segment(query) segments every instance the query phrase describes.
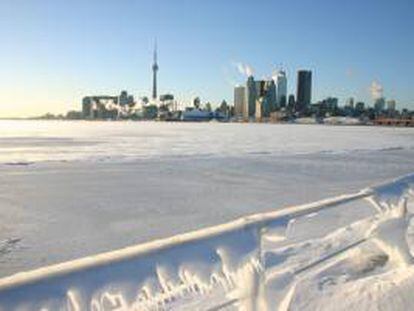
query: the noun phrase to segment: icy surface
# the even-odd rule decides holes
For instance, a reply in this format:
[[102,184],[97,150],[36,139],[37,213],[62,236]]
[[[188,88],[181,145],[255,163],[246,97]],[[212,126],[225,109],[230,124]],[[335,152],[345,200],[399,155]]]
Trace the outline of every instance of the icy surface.
[[41,161],[62,161],[79,160],[122,161],[139,159],[180,157],[193,156],[202,157],[221,156],[289,155],[319,153],[344,153],[360,150],[383,151],[389,149],[414,149],[413,128],[361,127],[328,127],[320,125],[304,125],[210,123],[172,123],[150,122],[118,122],[20,121],[0,121],[0,163],[17,164],[31,163]]
[[[414,129],[367,127],[303,125],[231,124],[198,124],[135,122],[80,122],[0,121],[0,277],[27,270],[123,247],[221,223],[249,214],[273,210],[352,192],[414,171]],[[319,237],[347,224],[371,215],[373,209],[363,205],[357,208],[336,211],[324,212],[323,225],[313,216],[297,220],[307,230],[288,232],[299,243],[305,239]],[[308,302],[296,295],[293,300],[299,306]],[[369,261],[368,266],[382,260],[381,254]],[[355,259],[364,268],[363,260]],[[328,277],[326,284],[332,283]]]
[[[247,214],[303,203],[358,190],[367,186],[414,171],[414,129],[304,125],[152,123],[148,122],[100,122],[0,121],[0,171],[0,276],[118,248],[228,221]],[[172,156],[173,152],[182,156]]]
[[[414,306],[414,301],[408,297],[412,287],[412,264],[411,245],[406,236],[411,225],[414,183],[414,175],[408,175],[385,185],[300,206],[247,216],[228,223],[148,243],[11,276],[0,280],[0,310],[225,310],[348,310],[352,307],[367,310],[407,310]],[[333,215],[341,218],[341,224],[336,228],[319,228],[326,223],[331,224]]]

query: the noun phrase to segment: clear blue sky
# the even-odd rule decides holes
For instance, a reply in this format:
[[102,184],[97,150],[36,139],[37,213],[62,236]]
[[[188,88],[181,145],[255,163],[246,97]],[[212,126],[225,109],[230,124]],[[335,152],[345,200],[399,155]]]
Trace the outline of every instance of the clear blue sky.
[[400,106],[414,108],[414,0],[408,0],[271,0],[262,1],[222,0],[129,0],[70,1],[64,0],[1,0],[0,5],[0,36],[1,40],[0,59],[0,116],[19,116],[79,109],[82,96],[92,94],[116,94],[124,88],[136,96],[150,95],[151,82],[150,70],[154,37],[158,38],[159,52],[159,84],[161,92],[172,92],[183,100],[200,94],[202,101],[217,102],[224,98],[232,102],[233,84],[245,81],[233,64],[240,62],[250,64],[255,70],[255,77],[270,76],[274,66],[282,64],[289,72],[289,91],[293,93],[295,86],[295,71],[300,68],[308,68],[314,71],[313,101],[332,95],[344,99],[350,96],[370,102],[369,85],[375,79],[384,87],[384,96],[396,99]]

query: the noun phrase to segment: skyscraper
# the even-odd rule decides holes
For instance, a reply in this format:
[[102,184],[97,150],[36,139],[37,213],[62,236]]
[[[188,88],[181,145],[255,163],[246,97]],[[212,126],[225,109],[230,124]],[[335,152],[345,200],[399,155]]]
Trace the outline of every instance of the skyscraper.
[[255,119],[257,122],[261,122],[263,118],[264,117],[265,117],[264,113],[265,113],[264,111],[266,103],[264,102],[266,101],[264,97],[263,96],[259,96],[256,100],[255,115]]
[[234,89],[234,110],[235,116],[243,116],[244,114],[245,103],[246,93],[246,88],[243,86],[236,86]]
[[256,93],[256,98],[254,114],[256,121],[261,121],[262,119],[265,115],[265,111],[268,105],[266,101],[266,81],[264,80],[257,80],[255,81]]
[[311,104],[311,100],[312,78],[312,72],[307,70],[299,70],[297,74],[297,90],[296,99],[297,105],[299,110],[303,110]]
[[275,81],[272,79],[268,81],[267,80],[265,86],[265,90],[266,94],[265,95],[266,99],[265,116],[267,116],[272,112],[276,110],[277,106],[277,95]]
[[157,72],[159,68],[157,62],[157,46],[156,42],[155,42],[153,58],[153,63],[152,67],[153,75],[153,83],[152,94],[152,98],[153,100],[157,99]]
[[286,106],[287,100],[287,79],[285,71],[281,70],[277,72],[276,78],[277,98],[277,106],[282,107]]
[[386,105],[385,99],[384,97],[380,97],[376,99],[374,104],[374,108],[376,112],[380,112],[384,110],[385,110],[385,103]]
[[256,96],[256,97],[260,97],[265,95],[265,89],[266,81],[264,80],[255,80]]
[[244,112],[244,117],[246,120],[250,117],[255,115],[256,99],[257,95],[256,88],[256,84],[253,76],[249,76],[247,80],[246,87],[245,107]]

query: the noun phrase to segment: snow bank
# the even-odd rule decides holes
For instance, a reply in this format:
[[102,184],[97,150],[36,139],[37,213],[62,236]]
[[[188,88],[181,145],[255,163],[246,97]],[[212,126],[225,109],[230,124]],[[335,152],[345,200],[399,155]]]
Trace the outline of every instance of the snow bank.
[[[182,310],[235,308],[241,310],[282,310],[300,308],[304,309],[308,305],[318,305],[315,297],[323,296],[327,284],[343,284],[364,277],[364,274],[386,266],[390,269],[404,269],[411,264],[411,256],[404,235],[408,223],[407,202],[410,202],[414,183],[414,174],[380,186],[363,190],[355,194],[345,195],[313,203],[255,215],[247,216],[225,224],[115,251],[21,273],[0,280],[0,310],[141,310],[178,309]],[[346,209],[341,227],[325,229],[320,225],[336,216],[333,212]],[[372,215],[361,216],[359,210],[372,206]]]

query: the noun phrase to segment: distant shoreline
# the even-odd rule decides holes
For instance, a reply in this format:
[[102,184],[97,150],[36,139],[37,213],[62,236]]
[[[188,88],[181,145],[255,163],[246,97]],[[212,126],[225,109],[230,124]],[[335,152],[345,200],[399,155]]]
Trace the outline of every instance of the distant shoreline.
[[166,123],[195,123],[193,124],[202,123],[221,123],[244,124],[269,124],[292,125],[311,125],[334,126],[365,126],[395,128],[414,128],[414,122],[410,121],[412,122],[408,125],[402,124],[379,124],[372,121],[368,122],[354,122],[346,122],[339,120],[333,120],[329,122],[300,122],[296,121],[266,122],[268,121],[261,122],[253,121],[249,122],[237,121],[216,121],[212,120],[194,121],[187,121],[173,120],[169,121],[161,120],[144,120],[122,119],[115,120],[111,119],[106,120],[104,119],[84,119],[48,118],[28,117],[26,118],[23,117],[19,118],[0,118],[0,121],[58,121],[69,122],[78,121],[95,123],[96,122],[143,122]]

